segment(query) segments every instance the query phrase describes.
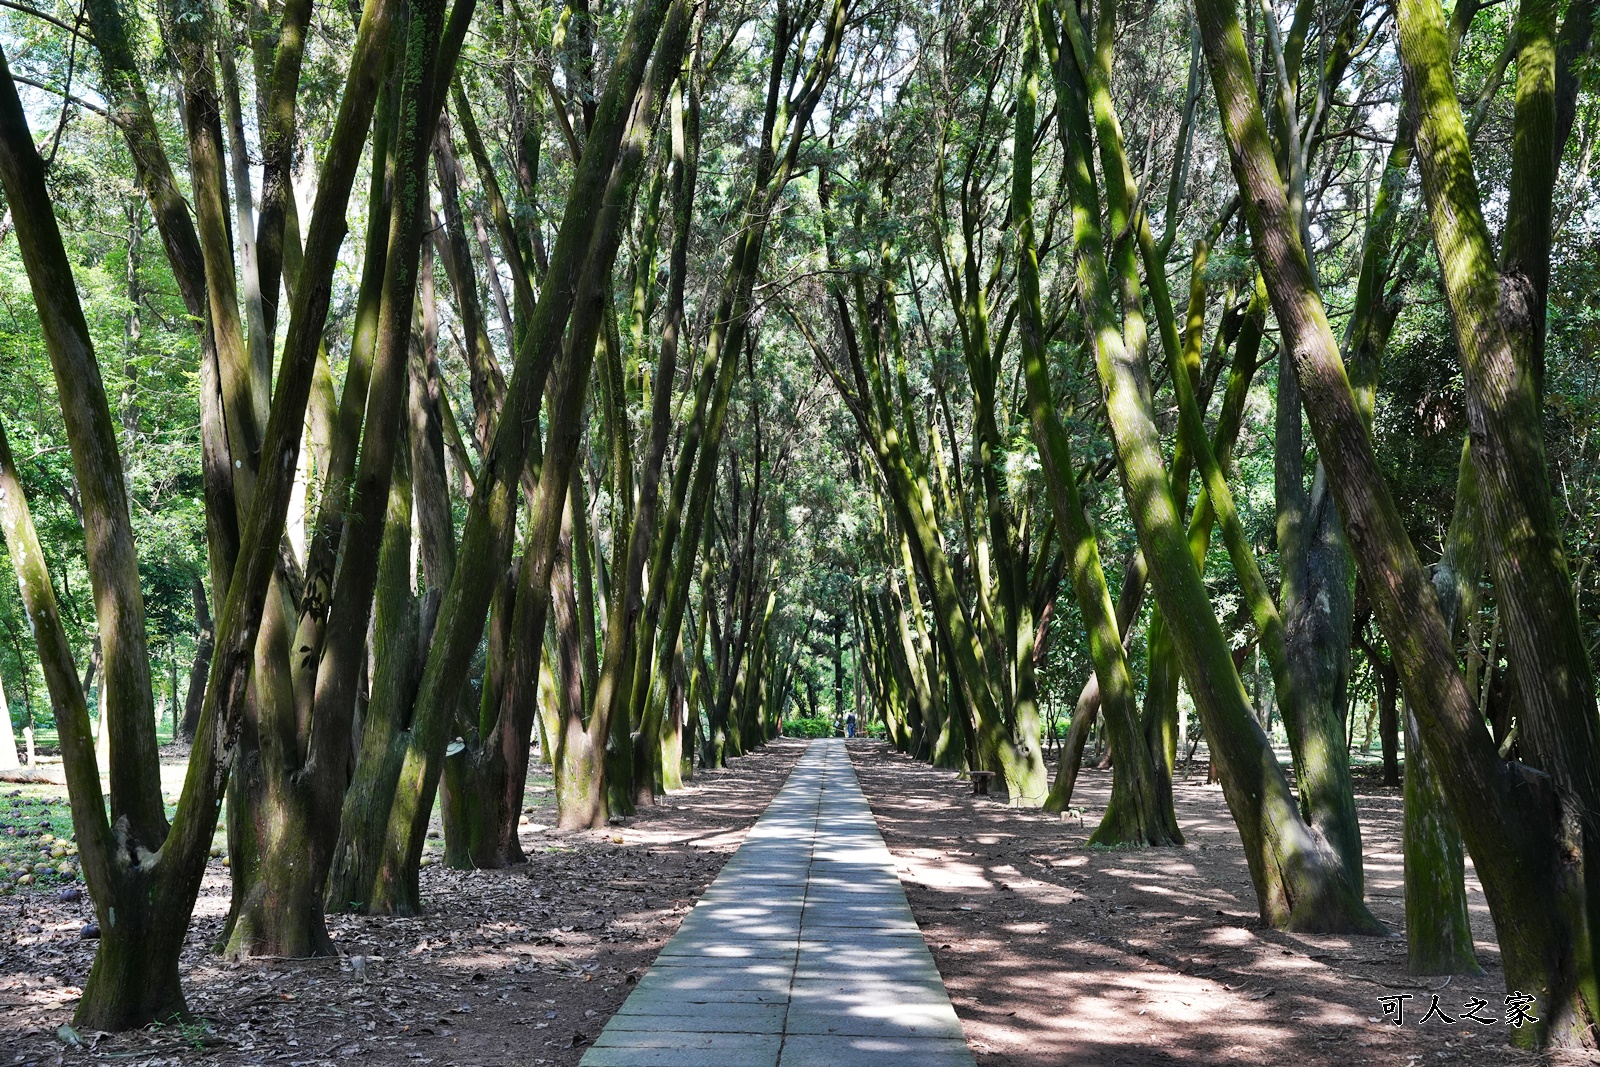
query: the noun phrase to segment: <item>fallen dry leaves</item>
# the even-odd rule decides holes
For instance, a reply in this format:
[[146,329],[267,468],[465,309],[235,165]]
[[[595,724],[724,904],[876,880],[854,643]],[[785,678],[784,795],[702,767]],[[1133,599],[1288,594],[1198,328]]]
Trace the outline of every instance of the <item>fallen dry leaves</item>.
[[[353,1059],[372,1064],[525,1064],[573,1067],[777,790],[803,749],[798,742],[779,742],[720,771],[702,773],[683,791],[603,832],[559,833],[530,823],[522,836],[529,863],[503,871],[454,871],[432,864],[421,872],[426,914],[408,919],[340,915],[328,917],[340,958],[226,964],[210,951],[228,909],[229,881],[219,860],[209,869],[184,955],[184,984],[197,1024],[115,1035],[64,1030],[92,959],[94,945],[78,936],[92,912],[88,901],[60,901],[55,888],[14,895],[0,902],[0,1067],[12,1064],[276,1064],[309,1067]],[[532,785],[533,818],[554,814],[539,807],[542,785]]]

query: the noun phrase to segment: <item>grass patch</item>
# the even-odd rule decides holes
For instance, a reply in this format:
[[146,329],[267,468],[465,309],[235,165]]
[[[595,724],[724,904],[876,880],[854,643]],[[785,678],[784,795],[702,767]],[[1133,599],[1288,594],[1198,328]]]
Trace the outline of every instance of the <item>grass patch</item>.
[[45,784],[16,785],[0,794],[0,893],[9,893],[30,885],[43,886],[75,882],[79,875],[70,806],[64,787]]

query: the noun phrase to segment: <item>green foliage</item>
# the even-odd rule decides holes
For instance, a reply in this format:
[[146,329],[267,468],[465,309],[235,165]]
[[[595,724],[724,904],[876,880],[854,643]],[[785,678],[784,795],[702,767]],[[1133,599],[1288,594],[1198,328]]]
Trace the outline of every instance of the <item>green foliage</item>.
[[185,1020],[176,1016],[168,1022],[157,1021],[150,1026],[152,1030],[158,1032],[169,1031],[174,1035],[175,1039],[193,1050],[200,1051],[219,1043],[214,1030],[204,1019]]
[[817,738],[825,738],[834,736],[835,730],[833,723],[830,719],[820,717],[810,718],[786,718],[783,725],[784,734],[791,737],[812,739]]

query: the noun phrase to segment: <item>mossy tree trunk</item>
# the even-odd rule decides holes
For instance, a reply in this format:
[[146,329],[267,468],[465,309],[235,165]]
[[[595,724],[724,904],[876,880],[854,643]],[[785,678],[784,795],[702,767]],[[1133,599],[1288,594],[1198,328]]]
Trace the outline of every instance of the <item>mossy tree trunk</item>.
[[1052,396],[1040,296],[1032,194],[1034,125],[1039,88],[1040,30],[1036,9],[1025,14],[1025,41],[1016,105],[1011,211],[1018,264],[1021,345],[1031,423],[1053,509],[1069,557],[1073,588],[1087,631],[1104,715],[1118,758],[1115,765],[1112,795],[1101,823],[1089,840],[1097,844],[1167,845],[1183,842],[1172,803],[1170,780],[1140,733],[1135,691],[1113,605],[1100,562],[1097,539],[1085,515],[1077,487],[1077,469]]
[[[425,215],[429,151],[442,103],[441,87],[451,75],[474,1],[458,3],[446,28],[443,0],[411,7],[400,80],[395,177],[373,357],[360,450],[326,628],[318,660],[311,719],[301,722],[286,676],[280,692],[265,693],[271,679],[287,674],[292,625],[288,611],[269,613],[262,633],[283,643],[269,659],[281,668],[265,671],[259,653],[255,680],[259,699],[264,779],[258,881],[240,905],[226,952],[231,955],[308,956],[334,954],[323,916],[324,891],[339,829],[323,815],[344,793],[357,686],[367,663],[367,637],[380,556],[366,549],[364,532],[383,526],[397,454],[405,452],[413,325]],[[437,521],[424,539],[430,578],[439,578]],[[425,495],[425,513],[439,498],[436,492]],[[426,470],[442,477],[442,457]],[[425,402],[425,374],[416,400]],[[431,278],[425,301],[432,312]]]
[[[692,23],[692,8],[680,0],[663,9],[653,0],[642,0],[608,81],[569,201],[570,222],[574,203],[596,208],[582,259],[573,256],[568,270],[570,325],[564,309],[556,320],[542,317],[550,299],[562,302],[554,264],[545,278],[545,292],[528,331],[551,330],[543,341],[554,344],[567,324],[565,354],[552,383],[549,423],[536,495],[531,503],[526,554],[519,581],[508,691],[526,695],[536,690],[555,549],[576,460],[585,395],[608,302],[604,299],[623,226],[622,213],[631,200],[666,92],[679,71]],[[417,872],[449,733],[448,689],[441,692],[437,641],[425,669],[418,709],[385,835],[386,866],[395,871],[408,896],[402,905],[415,908]],[[570,810],[587,825],[604,824],[604,766],[594,766],[587,800]],[[584,727],[592,754],[600,755],[611,723],[603,713],[592,713]],[[468,565],[466,549],[445,603],[447,611]],[[515,371],[496,437],[505,426],[517,388]],[[493,729],[506,732],[514,726],[503,714]],[[615,152],[606,148],[610,129],[616,129]],[[570,755],[576,736],[561,740]],[[482,630],[480,607],[474,631]],[[471,649],[448,653],[452,659]],[[596,183],[586,191],[586,176]],[[564,252],[558,235],[557,257]]]
[[[401,750],[392,787],[383,782],[380,789],[394,799],[359,829],[361,850],[380,856],[373,888],[347,887],[350,899],[367,899],[369,909],[412,912],[421,908],[417,874],[428,820],[457,712],[458,696],[466,680],[490,604],[509,564],[516,493],[532,443],[538,401],[578,299],[606,275],[615,246],[615,207],[607,187],[629,175],[614,175],[629,117],[668,9],[665,0],[641,0],[633,15],[597,108],[587,147],[578,165],[536,309],[519,337],[518,356],[495,429],[494,440],[471,502],[454,573],[441,601],[407,733],[396,742]],[[526,634],[519,634],[511,675],[525,681],[524,695],[535,692],[542,639],[527,648]],[[534,513],[548,533],[558,527],[566,496],[570,458],[544,465],[546,474],[561,481],[553,522],[542,510]],[[548,596],[552,535],[543,560],[526,559],[518,586],[540,583],[539,612]],[[574,330],[573,360],[586,380],[598,315],[584,312],[592,320],[587,347]],[[555,484],[540,483],[540,508],[548,509]]]
[[[323,172],[279,379],[264,438],[264,470],[255,487],[220,618],[217,644],[188,773],[170,829],[165,819],[155,758],[155,726],[151,706],[142,606],[114,427],[30,131],[7,69],[0,78],[0,170],[62,395],[84,508],[92,577],[114,585],[96,591],[101,627],[113,627],[115,640],[105,642],[107,707],[127,709],[112,716],[112,832],[103,803],[81,690],[72,698],[70,654],[56,666],[66,668],[51,689],[61,723],[84,867],[102,924],[102,940],[76,1016],[81,1025],[102,1029],[126,1029],[185,1010],[175,968],[208,856],[269,584],[278,563],[282,534],[345,208],[376,91],[373,61],[385,52],[394,6],[374,0],[364,13]],[[14,554],[25,599],[50,585],[33,534],[35,552]],[[28,608],[39,633],[60,629],[54,606],[35,596]],[[32,526],[11,514],[7,534]],[[19,491],[6,495],[14,506],[26,506]]]
[[[1579,636],[1577,611],[1545,459],[1540,405],[1551,238],[1553,191],[1578,85],[1572,59],[1586,51],[1593,31],[1594,4],[1575,3],[1558,33],[1556,3],[1522,4],[1515,24],[1517,77],[1506,224],[1498,269],[1480,203],[1469,140],[1451,72],[1452,41],[1441,13],[1410,2],[1398,6],[1400,50],[1407,98],[1417,112],[1416,153],[1465,384],[1470,450],[1480,526],[1522,703],[1518,746],[1534,767],[1548,775],[1568,824],[1548,824],[1545,845],[1557,854],[1578,850],[1578,884],[1564,887],[1573,896],[1556,906],[1567,935],[1535,950],[1543,960],[1516,960],[1516,969],[1536,965],[1546,1014],[1537,1032],[1519,1040],[1593,1046],[1600,1041],[1600,875],[1596,857],[1600,844],[1600,724],[1587,649]],[[1519,945],[1507,955],[1508,984],[1515,975],[1512,959],[1533,945]]]
[[404,753],[406,730],[418,680],[414,654],[422,635],[420,613],[411,591],[411,561],[413,497],[408,455],[398,452],[380,544],[378,579],[375,595],[373,637],[375,670],[357,749],[356,774],[342,801],[339,832],[325,887],[325,905],[328,911],[368,911],[391,890],[376,883],[383,854],[372,829],[392,805],[394,784]]
[[[737,235],[701,359],[693,410],[679,453],[670,496],[656,536],[649,579],[651,593],[640,614],[635,670],[629,706],[641,720],[660,716],[648,708],[664,704],[671,680],[672,662],[688,604],[690,582],[715,482],[724,424],[740,356],[749,342],[753,291],[760,269],[767,224],[795,169],[811,118],[835,69],[850,7],[848,0],[837,0],[812,12],[812,19],[822,21],[822,39],[804,74],[785,84],[789,50],[817,27],[811,22],[794,19],[786,5],[779,8],[772,31],[772,53],[760,145],[750,190],[746,195],[743,226]],[[797,58],[792,66],[798,73],[804,60]]]
[[[1034,615],[1028,571],[1029,498],[1009,485],[1006,472],[1011,402],[1004,396],[1004,350],[1014,314],[1009,312],[997,338],[991,336],[990,305],[992,281],[983,278],[981,231],[985,178],[980,160],[992,145],[983,135],[996,91],[1003,93],[1002,78],[984,73],[986,105],[983,118],[962,147],[963,130],[948,121],[944,125],[934,187],[936,248],[950,310],[956,323],[970,392],[973,454],[967,465],[974,501],[965,492],[945,493],[934,502],[958,513],[966,544],[973,605],[972,624],[983,649],[999,703],[1017,736],[1026,741],[1039,735],[1034,666]],[[943,457],[935,420],[929,419],[929,441],[925,446],[910,385],[897,301],[880,297],[885,357],[891,361],[904,452],[919,480],[930,480],[930,453],[942,473]],[[882,238],[879,257],[884,277],[892,276],[900,253],[894,242]],[[955,204],[950,206],[944,156],[957,165]],[[885,216],[896,213],[890,181],[884,180],[880,194]],[[865,307],[858,309],[858,319],[866,322]]]
[[190,668],[183,714],[177,733],[185,739],[192,741],[197,726],[204,695],[206,678],[214,644],[214,625],[209,608],[207,592],[203,580],[196,575],[191,590],[194,607],[196,632],[195,655]]
[[1405,863],[1404,884],[1408,971],[1417,975],[1482,974],[1476,958],[1464,881],[1464,858],[1460,830],[1439,789],[1437,775],[1430,766],[1415,715],[1405,715],[1406,759],[1403,840]]
[[[1585,850],[1583,825],[1564,782],[1529,778],[1500,759],[1457,664],[1451,636],[1374,457],[1372,444],[1332,334],[1268,143],[1236,11],[1228,0],[1200,0],[1197,10],[1232,161],[1255,249],[1287,348],[1292,350],[1307,411],[1343,517],[1345,529],[1382,630],[1395,652],[1406,694],[1453,810],[1471,817],[1461,825],[1497,924],[1509,988],[1527,991],[1538,999],[1540,1024],[1516,1032],[1519,1042],[1592,1041],[1594,968],[1585,899],[1582,874],[1560,859]],[[1461,185],[1471,174],[1448,64],[1448,46],[1439,12],[1422,4],[1405,4],[1400,15],[1410,94],[1425,101],[1417,141],[1420,158],[1439,153],[1423,170],[1457,322],[1474,333],[1470,340],[1492,339],[1498,328],[1483,318],[1483,300],[1499,301],[1476,276],[1449,278],[1450,271],[1483,266],[1482,243],[1471,236],[1474,224],[1453,213],[1463,195],[1475,207],[1475,196]],[[1588,774],[1598,762],[1595,754],[1564,744],[1550,750],[1563,767],[1576,756]],[[1566,728],[1582,730],[1592,717],[1568,712]],[[1537,416],[1522,423],[1524,433],[1536,432]],[[1469,373],[1469,396],[1483,384]],[[1492,527],[1507,516],[1490,508]],[[1527,500],[1512,493],[1503,504]],[[1470,362],[1485,353],[1462,354]]]
[[[672,237],[669,255],[669,292],[652,385],[650,435],[640,482],[640,491],[614,607],[608,615],[606,641],[595,699],[608,701],[614,721],[630,723],[638,716],[639,755],[629,787],[634,803],[650,803],[663,783],[663,761],[669,758],[664,748],[662,703],[648,701],[643,709],[630,705],[634,673],[640,669],[638,633],[644,610],[644,580],[657,528],[662,475],[670,433],[673,391],[681,333],[684,325],[684,298],[699,152],[699,102],[693,74],[674,83],[670,97],[670,172]],[[654,275],[654,252],[634,274],[635,359],[643,358],[646,275]],[[680,654],[676,641],[670,652],[675,659]],[[674,763],[671,770],[674,779],[679,771]],[[650,228],[653,249],[654,226]]]
[[[953,683],[973,717],[973,735],[966,739],[968,757],[975,769],[996,768],[1014,806],[1038,806],[1048,793],[1035,702],[1020,702],[1011,716],[1000,674],[1013,666],[992,666],[974,611],[968,607],[942,543],[932,488],[905,428],[915,416],[906,406],[904,390],[892,389],[893,335],[884,329],[883,305],[896,298],[888,290],[888,273],[899,266],[888,248],[880,253],[883,275],[877,279],[871,301],[864,278],[830,282],[833,309],[843,336],[842,370],[800,316],[791,316],[831,376],[867,443],[897,523],[909,540],[916,571],[931,593],[930,609]],[[833,224],[826,227],[830,263],[839,264]],[[826,174],[819,189],[826,220],[832,207]]]
[[[1127,346],[1115,320],[1100,231],[1100,199],[1092,176],[1088,129],[1081,112],[1066,106],[1058,109],[1067,155],[1080,302],[1089,329],[1130,510],[1150,571],[1152,588],[1169,627],[1178,658],[1218,764],[1225,797],[1240,831],[1263,921],[1275,927],[1312,931],[1381,932],[1331,848],[1301,817],[1286,780],[1250,708],[1248,698],[1194,562],[1163,462],[1150,405],[1147,367]],[[1075,9],[1064,5],[1062,13],[1077,40],[1083,40]],[[1042,4],[1041,16],[1053,35],[1054,11]],[[1078,48],[1080,70],[1087,68],[1086,49]]]

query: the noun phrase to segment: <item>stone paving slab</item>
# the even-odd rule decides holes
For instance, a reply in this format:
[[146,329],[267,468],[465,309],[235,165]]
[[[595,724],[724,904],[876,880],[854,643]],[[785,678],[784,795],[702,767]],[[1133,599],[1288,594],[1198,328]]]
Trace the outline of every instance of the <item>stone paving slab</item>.
[[[786,1001],[781,1003],[748,1005],[720,1005],[711,1023],[719,1033],[784,1034],[787,1025],[788,1005]],[[702,1016],[686,1016],[680,1006],[675,1003],[671,1008],[665,1008],[666,1014],[649,1014],[637,1013],[619,1014],[612,1019],[605,1033],[614,1036],[623,1031],[700,1034],[706,1032],[708,1020]]]
[[893,1063],[930,1067],[975,1067],[958,1018],[901,889],[894,865],[862,794],[842,740],[814,741],[773,802],[581,1061],[581,1067],[873,1067]]
[[914,1006],[898,1005],[883,1008],[875,1015],[862,1011],[843,1013],[836,1011],[817,1012],[798,1005],[789,1006],[782,1028],[789,1034],[839,1035],[895,1038],[920,1035],[965,1041],[959,1020],[949,1006]]

